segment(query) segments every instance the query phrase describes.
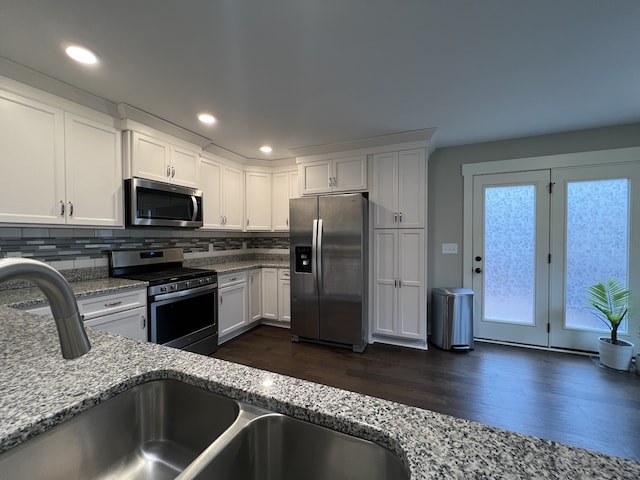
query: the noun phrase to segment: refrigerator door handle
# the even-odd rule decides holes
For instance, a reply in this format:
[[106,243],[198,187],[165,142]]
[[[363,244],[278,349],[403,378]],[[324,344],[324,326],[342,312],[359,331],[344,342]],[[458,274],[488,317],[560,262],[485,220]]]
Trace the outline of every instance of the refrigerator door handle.
[[316,280],[317,284],[317,243],[318,223],[318,219],[313,219],[312,238],[311,264],[312,274]]
[[318,284],[319,290],[323,288],[322,260],[322,250],[323,228],[323,220],[319,218],[317,229],[317,260],[316,258],[317,266],[317,274]]

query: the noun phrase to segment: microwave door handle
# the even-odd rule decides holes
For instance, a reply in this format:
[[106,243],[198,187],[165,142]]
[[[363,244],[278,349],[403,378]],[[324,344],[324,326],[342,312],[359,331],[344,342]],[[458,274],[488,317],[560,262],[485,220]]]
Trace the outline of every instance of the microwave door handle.
[[196,221],[198,214],[198,205],[196,197],[193,195],[192,194],[191,198],[193,209],[192,221]]

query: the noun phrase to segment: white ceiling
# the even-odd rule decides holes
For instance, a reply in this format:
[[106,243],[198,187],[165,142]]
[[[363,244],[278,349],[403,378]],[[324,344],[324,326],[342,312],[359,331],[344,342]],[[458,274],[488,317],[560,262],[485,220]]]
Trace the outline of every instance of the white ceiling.
[[[123,102],[210,139],[212,143],[248,158],[283,158],[292,156],[291,149],[436,127],[435,146],[449,146],[640,121],[640,2],[636,0],[108,0],[1,0],[0,5],[0,56],[118,104]],[[80,42],[97,52],[102,63],[96,68],[81,67],[64,56],[61,46],[64,42]],[[218,117],[219,123],[211,128],[198,123],[195,114],[206,109]],[[257,150],[265,142],[274,146],[270,157]]]

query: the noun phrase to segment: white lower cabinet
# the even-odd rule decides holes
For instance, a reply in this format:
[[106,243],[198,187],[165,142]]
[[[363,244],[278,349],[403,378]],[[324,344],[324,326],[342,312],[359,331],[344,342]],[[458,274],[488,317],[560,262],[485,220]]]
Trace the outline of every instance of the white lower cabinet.
[[[86,326],[117,334],[134,339],[144,341],[148,341],[148,325],[146,295],[148,291],[144,288],[110,294],[82,297],[77,300],[78,308]],[[51,316],[51,311],[49,305],[25,310],[31,313],[46,316]]]
[[291,318],[290,307],[290,278],[289,269],[267,268],[262,268],[263,294],[263,323],[280,326],[288,326]]
[[262,318],[265,320],[278,320],[278,295],[277,291],[278,287],[278,269],[274,268],[262,268],[262,293],[263,291]]
[[249,286],[249,321],[254,322],[259,321],[262,317],[262,275],[260,267],[248,272]]
[[289,269],[278,269],[278,319],[283,322],[290,322],[291,318],[290,291],[290,273]]
[[234,273],[219,275],[218,279],[219,287],[218,295],[219,337],[219,343],[223,343],[233,337],[241,333],[248,324],[248,297],[247,272],[240,272]]
[[427,323],[426,315],[425,274],[425,234],[423,229],[400,229],[396,230],[374,230],[374,307],[373,311],[374,321],[373,330],[376,334],[404,339],[426,341]]
[[139,307],[130,310],[94,318],[84,322],[86,326],[113,333],[126,337],[143,341],[148,341],[147,311],[146,307]]

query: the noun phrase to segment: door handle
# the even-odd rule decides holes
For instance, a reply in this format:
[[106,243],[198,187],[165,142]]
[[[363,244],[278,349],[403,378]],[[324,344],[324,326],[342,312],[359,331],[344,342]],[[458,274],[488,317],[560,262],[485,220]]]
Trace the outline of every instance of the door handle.
[[64,216],[65,210],[65,205],[63,201],[61,199],[60,204],[60,216]]
[[319,288],[323,288],[323,278],[322,265],[323,261],[322,256],[322,250],[323,228],[323,220],[319,218],[318,223],[317,234],[318,238],[317,247],[318,252],[317,265]]
[[70,200],[69,203],[69,216],[73,216],[74,211],[74,207],[72,202]]

